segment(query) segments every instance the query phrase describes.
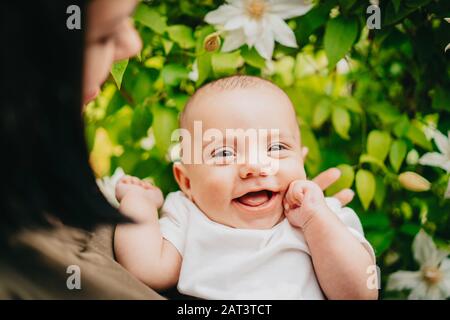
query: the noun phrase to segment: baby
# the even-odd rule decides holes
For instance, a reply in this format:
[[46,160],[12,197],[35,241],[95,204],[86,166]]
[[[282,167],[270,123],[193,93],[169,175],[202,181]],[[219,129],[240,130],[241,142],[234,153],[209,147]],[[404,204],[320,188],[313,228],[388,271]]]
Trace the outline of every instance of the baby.
[[[187,103],[180,120],[180,127],[195,136],[196,127],[200,122],[203,131],[215,132],[215,138],[203,136],[199,144],[182,136],[182,161],[174,163],[173,172],[181,191],[170,193],[163,204],[163,197],[159,189],[134,177],[126,176],[116,185],[116,196],[120,203],[120,211],[137,223],[118,226],[115,235],[115,251],[118,261],[144,283],[157,290],[163,290],[178,284],[178,292],[195,297],[212,299],[377,299],[378,291],[367,287],[368,269],[376,263],[373,249],[364,237],[360,221],[352,209],[342,207],[338,200],[324,197],[322,190],[313,182],[307,180],[304,168],[300,134],[293,105],[285,93],[271,82],[252,76],[234,76],[214,81],[200,88]],[[267,134],[242,144],[242,135],[256,130]],[[200,146],[202,159],[194,163],[187,158]],[[158,221],[158,210],[162,205],[161,217]]]

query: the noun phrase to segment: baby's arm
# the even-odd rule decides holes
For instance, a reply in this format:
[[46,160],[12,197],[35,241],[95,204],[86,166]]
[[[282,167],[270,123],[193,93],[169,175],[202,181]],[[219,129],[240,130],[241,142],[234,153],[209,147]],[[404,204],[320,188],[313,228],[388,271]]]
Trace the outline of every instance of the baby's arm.
[[367,285],[367,268],[375,263],[370,255],[360,242],[347,228],[334,212],[330,210],[326,204],[322,191],[314,182],[298,180],[291,183],[285,198],[285,213],[291,224],[302,229],[311,254],[313,264],[321,287],[328,299],[377,299],[378,291],[374,289],[369,289]]
[[156,290],[163,290],[174,286],[178,280],[181,263],[181,256],[175,247],[168,241],[164,239],[161,234],[158,218],[158,208],[162,206],[163,198],[161,191],[155,187],[134,177],[126,176],[119,181],[116,187],[116,196],[120,203],[119,209],[123,214],[132,219],[136,223],[124,224],[117,226],[114,239],[114,247],[117,261],[144,283]]

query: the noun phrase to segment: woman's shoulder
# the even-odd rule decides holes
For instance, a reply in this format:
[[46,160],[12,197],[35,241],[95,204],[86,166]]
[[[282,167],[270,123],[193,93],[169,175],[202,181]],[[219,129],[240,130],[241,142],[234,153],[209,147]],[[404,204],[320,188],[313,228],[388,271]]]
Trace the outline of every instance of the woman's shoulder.
[[101,234],[63,225],[59,225],[51,228],[21,231],[9,241],[7,253],[0,259],[0,298],[23,299],[163,299],[160,295],[146,286],[135,278],[114,260],[112,252],[112,228],[99,230]]

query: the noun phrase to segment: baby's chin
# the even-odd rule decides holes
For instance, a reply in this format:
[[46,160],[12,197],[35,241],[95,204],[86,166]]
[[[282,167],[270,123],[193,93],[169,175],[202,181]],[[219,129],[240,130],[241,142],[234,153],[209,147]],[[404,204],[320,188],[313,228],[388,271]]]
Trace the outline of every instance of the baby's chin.
[[234,213],[233,218],[228,220],[226,224],[231,227],[238,229],[250,229],[259,230],[270,229],[274,227],[282,221],[283,221],[285,217],[283,209],[281,205],[273,211],[274,212],[259,215],[258,212],[250,213],[246,213],[242,214],[242,212]]

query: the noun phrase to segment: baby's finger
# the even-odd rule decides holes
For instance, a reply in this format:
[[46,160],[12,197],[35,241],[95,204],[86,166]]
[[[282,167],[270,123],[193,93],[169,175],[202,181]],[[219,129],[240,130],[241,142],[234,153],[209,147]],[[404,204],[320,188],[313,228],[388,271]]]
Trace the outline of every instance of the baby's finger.
[[290,208],[297,207],[302,204],[303,196],[303,190],[301,185],[301,181],[296,181],[292,182],[286,194],[285,199],[287,204]]
[[119,183],[126,183],[124,184],[130,183],[131,179],[130,181],[131,177],[127,175],[123,176],[119,181]]
[[353,190],[349,189],[344,189],[332,196],[335,198],[339,200],[342,206],[345,206],[353,200],[355,194]]
[[335,168],[331,168],[321,173],[312,180],[314,182],[323,190],[327,189],[327,188],[339,179],[341,175],[341,171],[339,169]]

